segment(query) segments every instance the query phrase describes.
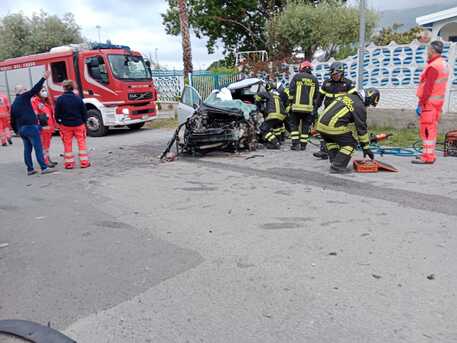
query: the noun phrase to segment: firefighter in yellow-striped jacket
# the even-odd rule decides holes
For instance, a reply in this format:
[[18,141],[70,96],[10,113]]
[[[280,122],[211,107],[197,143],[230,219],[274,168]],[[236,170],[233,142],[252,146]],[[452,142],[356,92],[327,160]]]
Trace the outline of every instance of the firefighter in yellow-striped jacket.
[[[325,142],[331,164],[330,173],[347,173],[351,171],[347,167],[351,159],[351,155],[356,149],[359,143],[363,150],[364,157],[368,156],[370,159],[374,159],[373,153],[369,148],[369,138],[367,126],[367,112],[366,107],[371,106],[375,106],[379,103],[380,91],[374,88],[369,89],[339,97],[334,100],[320,115],[317,122],[316,128]],[[357,133],[358,141],[354,136],[351,126],[355,126]]]
[[264,120],[260,127],[261,140],[263,141],[268,149],[280,149],[280,143],[277,135],[280,133],[287,115],[279,93],[275,83],[270,81],[266,85],[265,87],[261,87],[256,96],[257,103],[263,104]]
[[[317,102],[316,109],[319,109],[322,105],[322,103],[326,109],[336,98],[347,94],[351,94],[356,92],[356,88],[354,87],[353,82],[349,79],[345,77],[345,67],[343,63],[339,62],[333,62],[330,66],[329,70],[330,74],[330,78],[324,80],[322,85],[319,91],[319,96]],[[313,153],[313,157],[314,156],[321,159],[328,159],[328,155],[325,148],[325,144],[321,139],[320,151]]]
[[289,121],[291,131],[290,135],[292,141],[291,150],[305,150],[309,136],[310,127],[313,123],[316,110],[316,105],[318,97],[319,83],[317,79],[312,73],[312,64],[308,61],[303,61],[299,67],[299,73],[295,74],[290,83],[290,93],[289,97],[291,109]]

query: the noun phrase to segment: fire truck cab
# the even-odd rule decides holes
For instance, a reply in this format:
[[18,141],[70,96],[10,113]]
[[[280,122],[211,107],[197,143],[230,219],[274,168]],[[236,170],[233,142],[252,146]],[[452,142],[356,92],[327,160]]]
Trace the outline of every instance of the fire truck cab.
[[90,136],[104,136],[110,127],[126,126],[134,130],[140,129],[146,122],[153,120],[157,113],[157,92],[153,84],[149,66],[139,52],[131,51],[129,47],[109,44],[99,44],[91,47],[76,45],[59,47],[51,49],[49,53],[40,54],[10,59],[0,62],[0,91],[5,92],[13,102],[15,85],[20,84],[30,87],[39,80],[45,70],[49,70],[51,74],[47,81],[48,92],[53,103],[63,92],[62,82],[68,78],[76,82],[76,91],[83,99],[88,111],[87,129]]

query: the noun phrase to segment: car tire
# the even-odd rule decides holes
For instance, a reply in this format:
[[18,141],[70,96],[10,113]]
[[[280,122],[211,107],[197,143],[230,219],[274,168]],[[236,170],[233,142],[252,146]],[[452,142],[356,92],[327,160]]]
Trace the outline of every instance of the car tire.
[[106,135],[108,131],[108,127],[104,126],[103,121],[102,115],[101,115],[100,111],[99,111],[95,109],[91,109],[87,111],[87,123],[86,121],[87,132],[88,136],[95,137],[101,137]]
[[127,125],[127,127],[131,130],[135,131],[141,129],[145,124],[145,122],[140,122],[142,123],[139,123]]

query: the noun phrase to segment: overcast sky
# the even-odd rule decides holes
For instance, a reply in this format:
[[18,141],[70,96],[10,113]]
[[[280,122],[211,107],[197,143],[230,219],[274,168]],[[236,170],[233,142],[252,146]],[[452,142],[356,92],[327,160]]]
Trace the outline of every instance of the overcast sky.
[[[96,25],[101,25],[101,36],[102,42],[109,38],[113,43],[129,45],[133,49],[138,50],[146,54],[150,53],[153,57],[157,48],[159,62],[169,68],[181,68],[181,47],[180,38],[166,35],[162,25],[160,13],[165,12],[168,3],[164,0],[65,0],[61,1],[55,0],[0,0],[0,16],[11,13],[23,11],[27,16],[42,9],[51,14],[61,15],[66,12],[71,12],[75,15],[77,23],[81,26],[83,36],[94,41],[98,40]],[[200,40],[193,37],[192,42],[194,68],[205,68],[213,61],[222,57],[221,50],[212,55],[208,55],[205,45],[205,40]],[[438,0],[367,0],[369,7],[379,10],[405,8],[426,5]],[[349,0],[355,3],[357,0]]]

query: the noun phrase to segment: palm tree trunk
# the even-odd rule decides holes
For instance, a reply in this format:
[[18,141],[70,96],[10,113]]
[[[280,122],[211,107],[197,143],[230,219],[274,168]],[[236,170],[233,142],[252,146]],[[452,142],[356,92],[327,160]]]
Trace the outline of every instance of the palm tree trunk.
[[185,0],[178,0],[179,12],[180,26],[182,37],[183,58],[184,70],[184,79],[188,82],[188,76],[193,70],[191,49],[191,45],[189,31],[188,13],[187,12]]

